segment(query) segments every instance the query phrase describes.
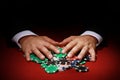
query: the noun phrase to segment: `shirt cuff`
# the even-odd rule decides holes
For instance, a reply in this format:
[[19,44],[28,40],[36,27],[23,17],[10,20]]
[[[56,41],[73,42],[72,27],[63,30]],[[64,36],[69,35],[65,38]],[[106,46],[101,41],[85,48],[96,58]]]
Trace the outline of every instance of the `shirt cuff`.
[[95,45],[97,46],[101,43],[103,39],[102,36],[97,33],[93,31],[86,31],[80,35],[90,35],[94,37],[98,40],[98,43]]
[[23,31],[22,31],[18,33],[13,36],[12,41],[15,42],[21,49],[21,46],[18,41],[19,41],[19,39],[25,36],[32,35],[38,35],[33,32],[29,30],[25,30]]

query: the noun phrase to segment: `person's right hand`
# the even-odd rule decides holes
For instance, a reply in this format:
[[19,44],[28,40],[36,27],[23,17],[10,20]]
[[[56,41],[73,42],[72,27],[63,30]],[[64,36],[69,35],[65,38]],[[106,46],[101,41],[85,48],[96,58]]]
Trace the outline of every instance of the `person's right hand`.
[[37,55],[40,59],[44,59],[45,57],[45,56],[50,59],[52,58],[52,54],[51,54],[50,50],[54,51],[55,53],[59,53],[59,51],[56,46],[58,45],[58,42],[55,41],[50,38],[49,38],[46,36],[41,36],[35,35],[37,36],[29,35],[31,36],[26,36],[20,39],[19,42],[21,46],[22,51],[25,53],[26,59],[28,61],[30,61],[30,54],[33,53]]

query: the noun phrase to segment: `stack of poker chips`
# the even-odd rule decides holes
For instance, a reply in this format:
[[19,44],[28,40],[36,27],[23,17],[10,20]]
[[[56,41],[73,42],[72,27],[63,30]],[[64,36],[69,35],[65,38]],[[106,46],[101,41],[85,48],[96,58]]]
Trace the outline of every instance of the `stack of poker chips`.
[[36,63],[40,64],[41,67],[45,69],[44,70],[48,73],[55,73],[60,71],[64,71],[69,69],[72,68],[79,72],[86,72],[90,69],[89,68],[85,66],[85,63],[88,61],[90,61],[90,57],[91,56],[87,55],[81,60],[77,59],[77,57],[75,56],[71,58],[66,58],[67,54],[66,53],[62,53],[62,48],[58,47],[60,48],[58,48],[60,52],[61,53],[57,54],[51,51],[52,55],[53,53],[53,58],[51,59],[46,58],[43,60],[39,58],[33,53],[30,54],[31,61]]

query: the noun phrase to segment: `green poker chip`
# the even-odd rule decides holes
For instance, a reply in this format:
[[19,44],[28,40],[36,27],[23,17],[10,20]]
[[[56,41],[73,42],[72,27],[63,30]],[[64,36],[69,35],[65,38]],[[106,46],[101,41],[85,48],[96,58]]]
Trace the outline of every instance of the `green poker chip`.
[[58,54],[54,54],[54,56],[58,59],[60,59],[66,57],[67,54],[63,53],[62,52],[63,49],[59,47],[58,48],[60,52]]
[[61,53],[57,54],[54,54],[55,57],[59,59],[66,57],[67,54]]
[[42,68],[46,68],[48,65],[46,63],[42,63],[41,66]]
[[59,49],[60,53],[62,53],[63,48],[59,48],[61,47],[57,48]]
[[35,60],[36,60],[36,63],[44,63],[48,62],[48,59],[46,58],[43,60],[37,57]]
[[87,62],[83,60],[79,63],[81,64],[85,64]]
[[48,59],[46,58],[43,60],[39,58],[33,53],[31,53],[30,56],[31,61],[41,64],[41,63],[45,63],[48,62]]
[[58,67],[55,65],[50,64],[50,65],[45,68],[45,71],[48,73],[54,73],[58,71]]

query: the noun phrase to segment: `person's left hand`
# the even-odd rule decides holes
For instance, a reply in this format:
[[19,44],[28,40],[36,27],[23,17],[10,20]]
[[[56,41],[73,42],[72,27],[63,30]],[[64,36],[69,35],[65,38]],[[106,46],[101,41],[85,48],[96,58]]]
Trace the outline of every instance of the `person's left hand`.
[[73,57],[76,53],[80,51],[80,52],[77,57],[79,58],[77,59],[82,59],[86,53],[90,53],[91,57],[91,61],[95,61],[96,52],[95,52],[97,41],[98,40],[94,37],[89,35],[84,35],[82,36],[71,36],[65,39],[61,42],[60,41],[60,46],[64,46],[63,49],[63,51],[61,52],[65,53],[69,52],[67,56],[68,57]]

